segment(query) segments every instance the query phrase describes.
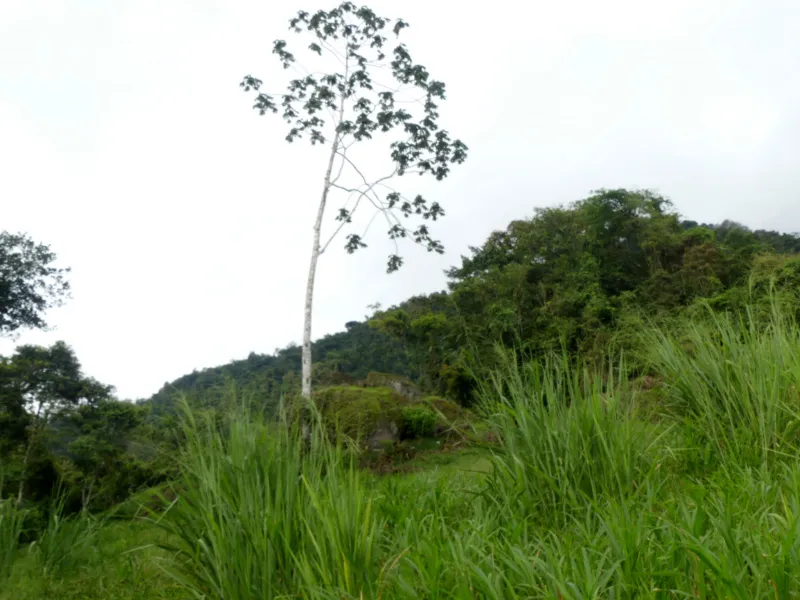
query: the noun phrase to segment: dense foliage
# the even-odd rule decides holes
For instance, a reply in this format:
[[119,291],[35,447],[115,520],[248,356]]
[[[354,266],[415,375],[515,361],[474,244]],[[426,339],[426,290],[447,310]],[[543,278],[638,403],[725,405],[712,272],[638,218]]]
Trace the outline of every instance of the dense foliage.
[[0,335],[14,333],[21,329],[28,328],[42,329],[46,327],[44,313],[47,309],[60,304],[69,294],[69,284],[65,277],[69,270],[52,266],[57,257],[47,245],[37,243],[26,235],[0,231]]
[[4,493],[13,490],[17,503],[47,503],[60,491],[66,508],[93,507],[106,508],[124,499],[133,491],[162,477],[158,446],[163,441],[145,422],[150,409],[114,399],[113,389],[83,374],[80,363],[71,348],[62,341],[48,347],[21,345],[11,357],[0,357],[0,453]]
[[603,190],[569,206],[536,209],[533,219],[514,221],[503,231],[494,232],[482,246],[470,248],[472,253],[449,271],[449,292],[414,298],[373,318],[372,325],[404,341],[424,382],[436,391],[470,403],[475,368],[491,367],[494,344],[524,349],[529,357],[564,348],[571,353],[600,361],[612,347],[642,356],[634,335],[643,320],[678,315],[704,298],[728,310],[750,299],[745,285],[754,270],[763,278],[777,277],[781,285],[797,290],[800,285],[800,260],[793,257],[775,258],[776,254],[795,251],[800,245],[800,236],[752,230],[726,221],[720,226],[699,225],[680,219],[667,199],[646,191]]

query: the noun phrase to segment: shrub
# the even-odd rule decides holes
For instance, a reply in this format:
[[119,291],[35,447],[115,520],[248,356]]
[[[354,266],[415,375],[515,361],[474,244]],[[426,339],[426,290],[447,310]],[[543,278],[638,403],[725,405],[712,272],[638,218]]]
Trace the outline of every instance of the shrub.
[[342,386],[325,389],[317,394],[317,403],[330,433],[337,431],[355,440],[365,441],[378,430],[399,428],[402,417],[402,409],[409,401],[393,390],[385,387],[366,388],[366,387]]
[[424,405],[413,405],[402,409],[400,432],[401,439],[408,439],[430,437],[435,434],[438,419],[437,416],[431,409]]

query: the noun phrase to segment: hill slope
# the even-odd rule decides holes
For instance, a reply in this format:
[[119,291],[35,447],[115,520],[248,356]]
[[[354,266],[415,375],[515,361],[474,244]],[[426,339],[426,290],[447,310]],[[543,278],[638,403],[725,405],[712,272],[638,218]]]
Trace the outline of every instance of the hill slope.
[[[364,322],[347,322],[345,331],[321,338],[314,345],[314,377],[316,384],[341,383],[364,378],[371,370],[410,377],[429,391],[469,403],[471,387],[463,367],[476,346],[485,346],[486,355],[495,341],[509,347],[523,343],[533,349],[557,348],[564,342],[578,354],[602,354],[610,339],[619,335],[626,317],[640,311],[664,314],[688,306],[700,299],[720,299],[742,284],[763,255],[800,253],[799,235],[757,230],[726,220],[716,226],[681,219],[667,199],[646,191],[602,190],[569,206],[538,209],[533,218],[512,222],[506,230],[492,233],[481,247],[471,247],[471,256],[461,257],[461,265],[448,271],[449,291],[411,298],[391,309],[374,315],[378,329]],[[266,403],[276,402],[282,393],[298,390],[301,355],[299,346],[290,346],[271,355],[251,354],[245,359],[191,373],[165,385],[150,400],[156,408],[170,405],[175,392],[183,392],[204,404],[214,404],[227,381],[234,382],[240,390],[253,394]]]
[[[203,404],[212,404],[219,399],[222,389],[233,382],[241,392],[253,394],[266,404],[277,402],[281,394],[299,390],[301,362],[301,347],[292,345],[271,355],[251,353],[246,359],[232,361],[228,364],[189,373],[164,386],[148,400],[156,410],[172,405],[175,393],[183,393]],[[345,331],[326,336],[315,342],[313,348],[315,381],[326,383],[338,383],[364,379],[369,372],[393,373],[415,379],[416,373],[408,357],[404,344],[362,322],[347,322]]]

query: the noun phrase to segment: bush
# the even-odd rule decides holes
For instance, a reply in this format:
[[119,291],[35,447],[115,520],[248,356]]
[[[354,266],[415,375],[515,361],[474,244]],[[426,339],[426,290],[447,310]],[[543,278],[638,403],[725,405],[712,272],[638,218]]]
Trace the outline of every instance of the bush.
[[400,433],[401,439],[412,439],[417,438],[430,437],[435,434],[438,420],[436,414],[431,409],[424,405],[413,405],[402,409],[401,414],[401,420]]
[[377,431],[384,429],[390,430],[399,429],[403,408],[409,401],[393,390],[385,387],[366,388],[351,386],[330,387],[318,393],[316,399],[324,420],[330,432],[337,431],[355,440],[366,441]]

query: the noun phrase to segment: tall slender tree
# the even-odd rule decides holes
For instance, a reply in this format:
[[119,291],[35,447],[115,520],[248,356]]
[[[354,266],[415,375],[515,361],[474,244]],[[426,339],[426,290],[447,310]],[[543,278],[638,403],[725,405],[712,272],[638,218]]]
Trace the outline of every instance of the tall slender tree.
[[[387,273],[395,272],[404,263],[396,247],[399,240],[408,238],[434,252],[443,253],[443,245],[431,236],[427,222],[443,217],[444,211],[439,202],[430,202],[420,195],[405,196],[389,185],[391,180],[410,174],[429,175],[440,181],[449,175],[452,164],[462,163],[467,158],[467,146],[439,126],[439,102],[445,99],[445,84],[431,77],[425,66],[414,62],[406,46],[399,42],[390,49],[389,33],[397,37],[409,25],[401,19],[392,20],[379,16],[370,8],[346,1],[329,11],[300,12],[288,22],[291,32],[309,37],[308,52],[324,66],[318,70],[302,70],[285,40],[275,40],[273,50],[285,69],[294,69],[300,76],[289,81],[285,93],[275,94],[262,92],[262,80],[250,75],[244,77],[240,85],[247,92],[255,92],[254,108],[262,115],[280,112],[289,125],[287,142],[305,138],[313,145],[327,145],[329,150],[313,232],[313,241],[306,288],[302,356],[302,395],[308,398],[311,394],[311,343],[314,288],[318,260],[360,207],[371,204],[374,214],[386,220],[388,237],[395,241],[395,251],[388,256]],[[388,173],[372,178],[352,157],[351,147],[364,143],[377,144],[379,137],[384,139],[391,168]],[[336,214],[337,225],[328,239],[323,241],[322,228],[329,200],[336,191],[348,197]],[[348,233],[344,246],[348,254],[365,247],[364,234]],[[407,220],[416,216],[422,220],[412,227]],[[344,183],[348,175],[355,183]]]

